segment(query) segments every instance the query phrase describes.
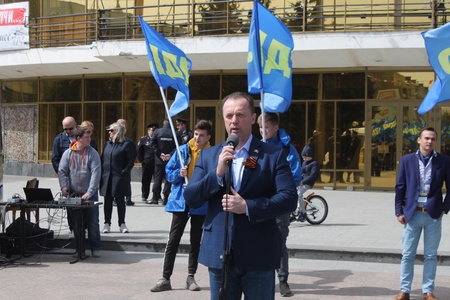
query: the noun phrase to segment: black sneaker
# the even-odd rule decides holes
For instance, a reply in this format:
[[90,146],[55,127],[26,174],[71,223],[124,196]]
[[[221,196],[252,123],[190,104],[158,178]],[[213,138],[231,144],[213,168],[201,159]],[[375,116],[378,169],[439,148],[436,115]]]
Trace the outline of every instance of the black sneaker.
[[134,206],[135,204],[136,203],[130,200],[129,199],[126,203],[127,206]]
[[154,286],[149,290],[152,292],[160,292],[170,290],[172,289],[171,285],[170,280],[169,280],[165,278],[160,278],[162,279],[159,279],[155,286]]
[[280,286],[279,284],[280,289],[280,293],[282,297],[289,297],[293,296],[293,294],[287,282],[280,282]]
[[304,222],[306,219],[306,213],[300,213],[297,219],[297,221],[302,222]]
[[194,276],[190,275],[189,275],[186,280],[186,288],[191,291],[200,291],[200,287],[197,284],[194,278]]

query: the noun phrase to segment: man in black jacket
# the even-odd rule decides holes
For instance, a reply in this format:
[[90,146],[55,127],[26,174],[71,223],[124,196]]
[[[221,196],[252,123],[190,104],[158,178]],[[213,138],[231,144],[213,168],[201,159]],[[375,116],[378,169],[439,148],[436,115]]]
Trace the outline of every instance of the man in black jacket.
[[[165,167],[167,163],[175,151],[176,148],[175,139],[172,133],[168,119],[165,119],[163,123],[163,127],[156,130],[153,136],[152,144],[155,148],[155,173],[153,187],[153,197],[147,204],[158,204],[158,202],[161,198],[162,182],[165,177]],[[171,189],[171,184],[166,179],[165,182],[163,192],[164,198],[161,204],[166,205]]]
[[158,126],[155,122],[147,125],[147,135],[142,137],[138,143],[137,148],[137,156],[138,160],[142,165],[141,192],[142,190],[142,201],[146,202],[150,192],[150,185],[154,174],[155,166],[155,149],[152,143],[153,137],[155,131]]
[[52,148],[52,165],[56,173],[58,173],[59,164],[62,156],[65,150],[69,148],[71,142],[75,140],[74,130],[77,124],[74,118],[70,116],[66,116],[62,121],[63,131],[55,137]]
[[194,137],[194,133],[190,130],[187,127],[187,120],[182,118],[177,118],[176,121],[176,125],[178,132],[177,130],[178,139],[180,142],[180,144],[185,144]]

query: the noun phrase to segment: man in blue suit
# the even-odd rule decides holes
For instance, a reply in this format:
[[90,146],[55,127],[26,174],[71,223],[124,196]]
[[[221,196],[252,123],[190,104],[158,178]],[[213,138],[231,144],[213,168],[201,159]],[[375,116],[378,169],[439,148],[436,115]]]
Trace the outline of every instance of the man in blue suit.
[[[276,217],[295,210],[297,197],[295,183],[285,153],[281,148],[263,143],[252,136],[252,127],[256,119],[253,97],[245,93],[235,92],[222,99],[222,110],[227,134],[237,136],[236,148],[225,143],[203,150],[198,160],[192,177],[185,189],[184,198],[189,207],[200,207],[203,203],[208,202],[208,210],[203,227],[204,233],[198,261],[209,268],[211,299],[218,299],[222,280],[222,264],[221,256],[224,252],[225,231],[229,232],[226,249],[230,254],[225,299],[241,299],[242,292],[247,299],[275,299],[275,270],[280,264],[282,238],[276,222]],[[230,192],[226,193],[228,170],[231,170]],[[228,212],[228,226],[225,230],[225,224],[226,212]],[[229,168],[227,161],[233,163]]]
[[441,237],[442,216],[448,213],[450,206],[449,192],[443,200],[442,189],[444,180],[448,191],[450,184],[450,173],[449,158],[434,151],[438,133],[431,127],[421,129],[418,139],[419,151],[402,157],[397,179],[395,201],[395,211],[398,221],[404,225],[402,258],[401,265],[400,292],[393,300],[409,300],[414,270],[414,261],[422,229],[424,233],[424,260],[422,290],[424,300],[438,299],[433,294],[434,290],[437,262],[437,252]]

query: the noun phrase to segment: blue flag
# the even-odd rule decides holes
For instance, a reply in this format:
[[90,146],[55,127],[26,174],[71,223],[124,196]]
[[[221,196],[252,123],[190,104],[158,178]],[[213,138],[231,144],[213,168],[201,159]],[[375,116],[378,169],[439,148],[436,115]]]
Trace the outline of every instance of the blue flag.
[[448,23],[439,28],[426,31],[422,33],[424,40],[429,62],[437,76],[436,80],[422,102],[417,112],[422,115],[433,108],[438,103],[445,101],[450,100],[450,27],[450,23]]
[[289,108],[292,98],[292,63],[291,56],[294,46],[292,35],[287,27],[257,0],[255,0],[252,16],[249,39],[248,66],[248,92],[251,94],[258,94],[263,88],[264,96],[264,110],[268,112],[278,112],[283,113]]
[[158,85],[164,89],[171,87],[177,90],[177,93],[174,101],[170,108],[169,113],[171,117],[187,109],[189,104],[189,77],[192,64],[183,51],[182,51],[170,42],[150,26],[138,15],[142,30],[145,38],[151,71]]

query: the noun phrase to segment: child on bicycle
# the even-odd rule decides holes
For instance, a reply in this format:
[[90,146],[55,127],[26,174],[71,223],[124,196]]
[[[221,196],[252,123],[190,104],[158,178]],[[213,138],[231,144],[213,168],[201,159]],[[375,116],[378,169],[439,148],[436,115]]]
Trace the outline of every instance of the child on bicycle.
[[298,195],[298,203],[296,211],[293,214],[293,218],[300,222],[304,222],[306,217],[306,212],[304,204],[303,197],[304,192],[313,187],[320,173],[320,167],[317,161],[313,157],[313,150],[310,146],[305,146],[301,154],[303,159],[302,168],[302,180],[299,187],[297,191]]

